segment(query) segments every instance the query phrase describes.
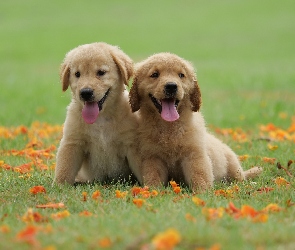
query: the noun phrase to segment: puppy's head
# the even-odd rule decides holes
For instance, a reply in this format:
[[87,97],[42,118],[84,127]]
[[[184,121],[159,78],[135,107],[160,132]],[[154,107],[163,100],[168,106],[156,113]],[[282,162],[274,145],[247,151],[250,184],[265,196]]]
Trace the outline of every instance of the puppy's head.
[[152,56],[140,63],[136,64],[135,75],[132,87],[129,94],[131,107],[133,112],[144,108],[159,113],[164,120],[169,121],[174,121],[178,119],[183,110],[199,111],[201,103],[201,95],[199,87],[197,83],[193,67],[190,63],[179,57],[173,54],[167,53],[160,53]]
[[70,85],[72,93],[72,97],[83,106],[82,111],[82,115],[86,123],[90,124],[95,122],[100,112],[104,110],[107,105],[115,105],[116,95],[121,95],[123,91],[123,83],[127,85],[129,80],[133,73],[133,64],[131,59],[117,47],[104,43],[94,43],[79,46],[67,53],[61,66],[60,75],[62,86],[62,90],[66,91]]

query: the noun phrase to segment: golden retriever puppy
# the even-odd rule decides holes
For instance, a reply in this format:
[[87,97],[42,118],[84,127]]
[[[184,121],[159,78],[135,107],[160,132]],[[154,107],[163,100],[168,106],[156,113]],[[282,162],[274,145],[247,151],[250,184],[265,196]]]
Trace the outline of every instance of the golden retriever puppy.
[[104,43],[94,43],[79,46],[68,52],[61,66],[60,76],[62,84],[63,91],[65,91],[70,87],[72,94],[71,102],[68,107],[64,127],[63,134],[57,154],[55,174],[55,182],[72,184],[76,181],[82,182],[101,181],[99,182],[109,181],[128,180],[131,174],[131,171],[128,165],[133,138],[137,125],[134,114],[132,114],[128,101],[128,93],[125,89],[124,84],[128,86],[128,81],[133,73],[133,63],[131,59],[117,47]]
[[237,157],[231,149],[206,131],[204,119],[199,111],[201,104],[201,93],[195,75],[193,66],[188,62],[174,54],[166,53],[158,53],[137,64],[135,68],[135,74],[132,87],[129,94],[129,100],[133,112],[138,111],[139,117],[138,140],[138,151],[142,159],[138,177],[139,181],[145,185],[156,186],[167,183],[171,179],[188,185],[195,189],[204,190],[212,186],[214,180],[228,179],[243,180],[247,178],[256,176],[261,170],[260,168],[253,168],[247,171],[243,171]]

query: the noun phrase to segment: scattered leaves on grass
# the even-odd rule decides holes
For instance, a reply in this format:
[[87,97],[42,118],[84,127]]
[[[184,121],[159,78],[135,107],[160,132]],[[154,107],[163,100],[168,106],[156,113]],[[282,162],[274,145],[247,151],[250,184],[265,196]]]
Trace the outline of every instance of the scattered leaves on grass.
[[[62,126],[53,126],[36,122],[30,127],[20,126],[13,128],[8,128],[0,127],[0,137],[10,141],[19,138],[24,141],[23,148],[18,149],[0,150],[0,156],[6,157],[5,160],[0,158],[0,171],[10,171],[24,182],[34,176],[34,171],[52,171],[55,167],[54,159],[55,159],[56,146],[61,136]],[[150,190],[149,187],[133,187],[127,191],[115,190],[115,197],[123,199],[126,204],[140,208],[145,208],[139,212],[151,212],[156,213],[158,212],[148,200],[158,196],[162,197],[167,195],[172,197],[172,202],[183,202],[184,198],[190,198],[195,205],[191,208],[200,211],[199,215],[203,216],[209,221],[214,221],[227,216],[235,220],[241,220],[246,219],[254,223],[266,223],[271,215],[275,213],[280,213],[294,206],[295,202],[290,199],[283,201],[284,207],[274,203],[270,203],[263,208],[259,210],[248,204],[237,206],[230,200],[226,206],[218,207],[209,207],[205,201],[196,196],[192,196],[185,193],[175,181],[170,181],[170,185],[172,190],[168,189],[162,191]],[[54,213],[48,215],[49,211],[35,211],[31,208],[27,208],[27,210],[22,216],[16,215],[17,219],[26,224],[25,228],[19,231],[16,235],[17,240],[31,245],[36,248],[41,248],[36,236],[41,232],[50,232],[53,230],[48,221],[53,220],[60,220],[70,216],[70,212],[65,210]],[[290,160],[284,166],[273,157],[263,156],[252,156],[245,154],[238,157],[240,161],[244,161],[255,158],[275,169],[274,164],[280,169],[283,177],[274,178],[269,187],[254,188],[249,194],[265,194],[283,187],[293,188],[294,176],[292,166],[294,160]],[[281,148],[280,141],[290,141],[295,142],[295,117],[293,117],[291,126],[286,129],[279,128],[273,124],[262,125],[259,130],[261,138],[266,138],[269,143],[265,145],[271,156],[277,154]],[[181,243],[181,234],[175,229],[169,229],[155,235],[149,244],[147,249],[174,249],[177,245]],[[240,129],[215,129],[221,135],[232,139],[239,143],[251,142],[251,134]],[[235,185],[227,188],[215,190],[214,193],[217,199],[228,199],[233,200],[239,192],[239,186]],[[36,195],[32,199],[42,199],[41,203],[56,199],[48,198],[49,194],[38,196],[38,193],[47,193],[45,187],[39,185],[29,189],[30,193]],[[64,203],[60,202],[35,205],[35,208],[41,209],[66,209]],[[91,194],[86,192],[82,192],[82,201],[97,200],[102,200],[100,191],[96,190]],[[98,242],[99,248],[112,248],[115,243],[111,241],[109,237],[103,237]],[[197,223],[197,218],[190,213],[185,213],[185,220],[189,223]],[[12,226],[3,223],[0,227],[0,233],[10,233]],[[91,212],[86,209],[77,214],[82,217],[96,217]],[[8,159],[16,157],[20,159],[22,164],[11,164]],[[218,244],[214,244],[208,249],[217,250],[222,247]],[[45,139],[56,139],[56,142],[50,145]],[[97,206],[104,216],[108,215],[101,206]],[[0,221],[2,224],[4,219],[2,216]],[[7,202],[5,197],[5,201],[0,199],[1,202]],[[48,214],[46,216],[41,213]]]

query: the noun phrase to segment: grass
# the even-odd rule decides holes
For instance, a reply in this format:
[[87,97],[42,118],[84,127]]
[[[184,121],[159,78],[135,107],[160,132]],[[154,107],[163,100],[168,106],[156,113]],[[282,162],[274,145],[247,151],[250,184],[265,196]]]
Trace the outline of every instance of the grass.
[[[295,115],[294,103],[295,27],[294,2],[290,0],[281,2],[269,1],[227,1],[194,2],[168,1],[142,2],[129,0],[125,1],[89,1],[83,2],[57,1],[43,2],[14,0],[0,2],[0,73],[1,77],[0,112],[0,188],[0,249],[46,248],[57,249],[98,249],[102,239],[111,239],[111,249],[139,249],[144,245],[149,248],[154,237],[169,228],[177,229],[182,238],[176,249],[193,249],[197,247],[227,249],[294,249],[294,206],[287,206],[287,201],[295,202],[294,179],[273,164],[262,161],[262,157],[274,158],[286,167],[288,160],[294,160],[294,141],[282,140],[269,142],[261,139],[259,125],[271,123],[286,132],[291,123],[291,117]],[[70,99],[70,93],[61,91],[58,75],[59,67],[66,52],[80,44],[103,41],[119,46],[137,62],[153,53],[167,51],[175,53],[193,62],[196,67],[203,98],[202,111],[210,129],[215,133],[215,128],[232,128],[235,132],[240,128],[247,134],[247,141],[243,142],[230,136],[216,134],[234,149],[237,154],[251,156],[242,164],[246,170],[253,165],[263,165],[264,173],[253,182],[215,185],[213,190],[196,195],[205,201],[207,208],[227,207],[231,200],[240,209],[244,204],[260,210],[273,202],[283,208],[280,212],[268,214],[267,222],[254,223],[251,218],[234,219],[226,213],[221,218],[208,220],[200,208],[192,202],[193,193],[183,187],[181,194],[175,194],[170,187],[158,190],[159,196],[147,199],[141,208],[135,207],[130,191],[132,187],[127,184],[117,184],[106,186],[99,184],[59,188],[52,185],[55,149],[52,157],[39,156],[49,170],[39,170],[36,163],[28,174],[3,169],[3,163],[15,167],[30,162],[31,158],[9,155],[5,151],[15,149],[21,152],[34,138],[41,144],[35,148],[42,149],[58,145],[61,134],[60,129],[46,136],[52,124],[61,126],[65,118],[65,111]],[[30,207],[48,222],[32,223],[37,229],[37,234],[28,239],[24,238],[17,240],[17,235],[29,224],[22,220]],[[36,209],[36,205],[50,202],[63,202],[71,216],[58,220],[51,219],[51,215],[65,209]],[[23,124],[30,131],[22,135],[7,137],[3,136],[3,131],[12,130]],[[215,196],[215,190],[227,190],[236,184],[240,190],[231,197]],[[29,192],[30,188],[38,185],[44,186],[47,192],[35,195]],[[290,183],[289,187],[280,187],[274,181],[280,175]],[[100,190],[103,202],[92,200],[91,195],[96,190]],[[129,192],[124,199],[115,198],[115,189]],[[257,194],[257,189],[270,186],[274,191]],[[34,126],[34,120],[51,124],[42,128]],[[83,217],[78,214],[86,210],[92,213],[92,217]],[[188,212],[195,218],[196,222],[184,219]],[[269,150],[268,143],[277,146],[277,150]],[[289,168],[294,177],[294,162]],[[87,192],[87,200],[83,201],[83,192]],[[4,232],[7,225],[9,233]]]

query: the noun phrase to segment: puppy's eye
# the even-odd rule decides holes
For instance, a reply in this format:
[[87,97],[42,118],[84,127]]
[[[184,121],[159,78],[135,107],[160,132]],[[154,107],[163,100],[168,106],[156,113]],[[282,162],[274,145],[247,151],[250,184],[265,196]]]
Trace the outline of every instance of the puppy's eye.
[[106,71],[100,70],[97,71],[97,76],[101,76],[105,75]]
[[75,71],[75,75],[78,79],[80,76],[80,72],[78,70],[76,73]]
[[158,78],[159,77],[159,73],[157,72],[155,72],[149,77],[154,78]]
[[182,73],[180,73],[178,74],[180,78],[184,78],[186,76]]

